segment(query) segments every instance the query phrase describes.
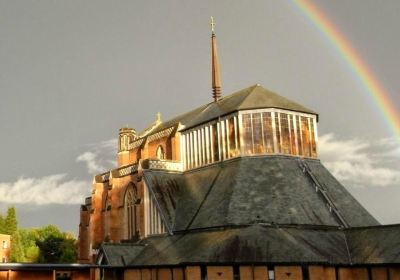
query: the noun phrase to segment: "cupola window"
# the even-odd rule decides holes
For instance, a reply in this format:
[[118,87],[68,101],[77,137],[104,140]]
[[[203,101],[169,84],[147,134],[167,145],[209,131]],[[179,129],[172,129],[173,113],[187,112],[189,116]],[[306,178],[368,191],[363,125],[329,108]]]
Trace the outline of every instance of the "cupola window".
[[247,156],[267,154],[280,154],[309,157],[313,158],[317,158],[317,148],[316,115],[277,109],[260,109],[243,111],[211,122],[182,133],[183,159],[185,169],[189,169],[199,167],[211,163],[239,156]]

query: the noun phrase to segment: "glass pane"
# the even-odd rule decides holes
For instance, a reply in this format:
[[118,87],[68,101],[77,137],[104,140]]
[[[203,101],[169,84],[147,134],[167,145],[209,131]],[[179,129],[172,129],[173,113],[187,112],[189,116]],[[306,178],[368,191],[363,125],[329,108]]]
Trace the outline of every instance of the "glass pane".
[[273,153],[274,148],[273,139],[272,119],[270,111],[266,113],[263,113],[263,132],[264,144],[265,152],[268,153]]
[[206,133],[206,147],[207,159],[207,163],[211,163],[212,161],[212,156],[211,141],[210,128],[211,127],[207,126],[205,131]]
[[251,118],[251,114],[244,114],[242,115],[243,123],[243,138],[244,144],[243,142],[244,148],[244,154],[246,155],[250,155],[253,153],[252,140],[252,135]]
[[310,157],[311,155],[311,151],[310,147],[311,143],[310,134],[308,123],[308,119],[305,117],[301,117],[301,126],[302,132],[303,146],[304,156]]
[[186,156],[186,168],[189,168],[189,158],[190,156],[189,152],[190,154],[189,143],[189,137],[187,133],[185,136],[185,140]]
[[275,118],[275,126],[277,142],[277,152],[280,153],[282,152],[281,145],[281,135],[279,121],[278,117],[278,113],[276,113],[274,114]]
[[285,154],[290,154],[291,147],[290,144],[289,124],[288,119],[288,115],[284,113],[281,113],[280,116],[281,131],[282,143],[282,150],[281,152]]
[[189,165],[191,169],[193,166],[193,139],[192,132],[190,132],[189,135],[189,144],[190,154]]
[[194,150],[193,148],[194,156],[194,165],[192,166],[197,167],[198,165],[198,154],[197,137],[197,132],[195,131],[193,131],[193,146]]
[[212,139],[213,151],[214,153],[213,158],[214,162],[217,161],[219,161],[219,151],[218,136],[217,125],[216,123],[212,125]]
[[235,131],[234,118],[232,118],[228,120],[228,128],[229,146],[229,152],[228,157],[230,158],[236,156],[238,153],[236,148]]
[[236,135],[237,139],[236,138],[237,148],[236,146],[237,150],[237,155],[241,154],[240,153],[240,137],[239,130],[240,132],[239,125],[239,117],[237,116],[235,117],[236,123],[236,133],[235,131]]
[[198,130],[197,134],[197,138],[198,154],[198,164],[200,167],[203,163],[202,150],[202,143],[201,134],[201,130]]
[[296,132],[297,138],[298,150],[298,154],[301,155],[303,155],[303,147],[301,131],[300,117],[298,116],[296,116],[296,127],[297,134]]
[[226,158],[230,158],[229,151],[229,133],[228,128],[229,130],[228,126],[229,124],[227,120],[225,120],[224,123],[224,132],[225,138],[224,136],[225,142],[225,156]]
[[314,125],[314,120],[311,118],[309,118],[311,131],[311,145],[312,157],[317,157],[317,152],[315,132]]
[[264,152],[263,148],[262,129],[261,117],[261,113],[256,113],[252,115],[253,119],[253,140],[254,148],[253,150],[255,154],[260,154]]
[[289,119],[290,131],[290,140],[291,150],[291,154],[295,155],[297,154],[296,149],[296,135],[294,125],[294,120],[295,116],[293,115],[288,115]]
[[201,129],[202,145],[202,150],[203,164],[207,164],[207,160],[206,151],[207,151],[205,138],[205,129],[207,128],[203,128]]

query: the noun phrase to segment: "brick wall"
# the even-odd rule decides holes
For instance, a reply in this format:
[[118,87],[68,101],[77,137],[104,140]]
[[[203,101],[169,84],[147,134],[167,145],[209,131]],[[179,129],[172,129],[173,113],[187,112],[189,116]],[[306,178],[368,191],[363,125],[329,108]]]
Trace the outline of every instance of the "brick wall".
[[89,210],[85,207],[87,206],[82,206],[80,212],[79,236],[78,258],[78,262],[81,263],[86,263],[90,262],[90,236],[89,238],[90,231],[89,227],[90,221],[89,219],[90,215]]
[[11,236],[9,235],[4,234],[0,234],[0,263],[9,262],[10,262],[10,252],[11,240]]
[[[366,267],[346,268],[340,268],[317,266],[311,266],[307,268],[303,268],[299,266],[276,266],[272,269],[261,265],[233,267],[231,266],[212,266],[204,267],[197,266],[175,267],[145,268],[127,268],[123,272],[121,280],[200,280],[204,279],[213,280],[281,280],[286,279],[301,280],[305,279],[313,280],[318,279],[331,280],[351,280],[355,279],[360,280],[366,279],[371,280],[399,280],[400,268],[394,267],[390,268],[378,267],[364,268]],[[33,270],[8,270],[0,268],[0,280],[14,280],[53,279],[57,272],[49,268],[44,268]],[[91,268],[93,269],[72,270],[68,273],[71,275],[72,280],[100,280],[100,268]],[[104,275],[115,275],[112,268],[105,268]],[[106,276],[105,280],[115,278],[107,278]],[[304,273],[306,269],[309,273]]]
[[213,280],[268,280],[272,279],[277,280],[351,280],[355,279],[360,280],[366,279],[369,280],[398,280],[400,275],[400,268],[384,268],[372,267],[368,269],[364,267],[346,268],[340,268],[320,266],[311,266],[304,268],[300,266],[276,266],[270,269],[266,266],[255,265],[253,266],[241,266],[235,268],[231,266],[209,266],[205,267],[195,266],[164,268],[125,269],[124,274],[124,280],[131,280],[200,280],[204,279]]

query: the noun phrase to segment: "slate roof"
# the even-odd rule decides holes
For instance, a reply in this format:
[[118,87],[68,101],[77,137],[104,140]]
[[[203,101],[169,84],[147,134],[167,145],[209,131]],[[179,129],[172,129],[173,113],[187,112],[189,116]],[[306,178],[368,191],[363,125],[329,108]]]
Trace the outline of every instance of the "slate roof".
[[[298,158],[288,156],[274,156],[245,157],[233,159],[183,173],[171,173],[160,171],[145,170],[143,176],[150,191],[157,201],[168,228],[172,231],[177,231],[235,225],[246,225],[258,222],[283,225],[318,225],[339,227],[341,225],[329,209],[319,193],[315,191],[314,184],[298,165]],[[350,227],[380,225],[324,167],[319,160],[306,159],[307,164],[331,198],[338,211],[345,219]]]
[[103,243],[101,246],[101,250],[103,254],[104,258],[101,264],[104,264],[116,266],[124,266],[130,264],[144,248],[144,246],[139,244],[127,243],[114,244],[108,243]]
[[360,264],[367,263],[371,264],[392,263],[400,264],[400,225],[387,225],[387,226],[355,228],[347,230],[346,233],[349,246],[349,250],[352,256],[352,262]]
[[331,212],[319,193],[315,191],[314,183],[301,167],[298,157],[271,155],[268,156],[246,157],[237,158],[181,173],[151,170],[144,170],[143,177],[151,195],[157,200],[157,206],[169,230],[168,234],[147,237],[135,243],[105,244],[101,247],[108,265],[117,266],[155,266],[201,264],[312,264],[337,265],[378,264],[400,264],[400,225],[382,226],[368,213],[328,171],[317,159],[303,159],[345,220],[349,227],[343,227]]
[[[124,257],[133,260],[125,266],[154,266],[200,264],[313,264],[330,265],[393,264],[400,263],[400,257],[398,251],[400,239],[400,225],[388,226],[380,226],[365,228],[341,229],[326,227],[294,226],[283,226],[256,224],[243,227],[217,228],[200,231],[187,231],[168,236],[155,236],[139,241],[138,244],[145,245],[139,253],[135,250],[123,252],[114,249],[115,254],[110,265],[120,265],[119,260],[124,253]],[[112,247],[117,245],[107,245],[101,249],[111,256]],[[389,232],[391,238],[385,242],[383,236]],[[379,240],[384,242],[382,247],[378,244]]]
[[185,130],[187,129],[201,124],[236,111],[243,110],[266,108],[274,108],[283,109],[317,115],[317,113],[299,104],[262,87],[261,85],[254,85],[223,97],[218,101],[203,105],[191,111],[178,116],[172,119],[162,123],[151,132],[155,133],[170,127],[176,126],[179,123],[183,125]]

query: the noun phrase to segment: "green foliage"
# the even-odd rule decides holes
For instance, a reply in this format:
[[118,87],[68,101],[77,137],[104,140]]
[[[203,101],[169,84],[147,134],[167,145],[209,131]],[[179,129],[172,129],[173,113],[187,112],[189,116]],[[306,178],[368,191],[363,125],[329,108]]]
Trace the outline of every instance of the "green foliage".
[[34,246],[24,247],[24,254],[25,262],[32,263],[37,263],[39,259],[40,253],[40,249],[36,245],[32,245]]
[[37,240],[36,243],[40,250],[40,252],[38,261],[41,263],[70,263],[76,261],[76,251],[75,240],[69,238],[64,234],[61,236],[50,235],[43,240]]
[[24,255],[25,261],[31,263],[38,262],[39,256],[39,249],[36,244],[36,240],[39,238],[38,229],[19,229],[19,231],[21,238],[21,242],[23,246],[24,251]]
[[71,263],[76,261],[77,255],[76,241],[73,234],[60,231],[55,225],[48,225],[41,228],[22,229],[18,229],[18,224],[16,215],[16,211],[14,207],[9,207],[5,219],[0,213],[0,233],[11,235],[11,254],[10,258],[12,262],[27,262],[32,263],[36,262],[43,263]]
[[63,252],[60,258],[60,263],[71,263],[76,262],[77,258],[77,251],[76,240],[74,239],[67,238],[63,240],[62,247],[62,252]]
[[0,214],[0,234],[4,234],[5,232],[5,221],[4,217]]
[[39,261],[41,263],[58,263],[61,257],[62,253],[62,245],[63,239],[59,237],[51,236],[49,237],[48,237],[42,241],[38,240],[37,243],[36,243],[40,250]]
[[48,225],[41,228],[37,229],[37,240],[42,241],[43,241],[51,237],[63,238],[65,237],[65,233],[61,232],[56,226],[52,225]]
[[26,262],[51,263],[71,263],[76,261],[77,253],[75,245],[76,241],[72,234],[60,231],[55,225],[48,225],[41,228],[25,229],[19,230],[24,250],[24,257]]
[[7,211],[7,215],[5,219],[4,226],[4,230],[5,234],[12,235],[17,231],[17,221],[16,212],[14,207],[10,207]]
[[21,241],[21,237],[19,231],[16,231],[12,234],[11,239],[11,248],[10,256],[11,262],[24,262],[24,249]]

